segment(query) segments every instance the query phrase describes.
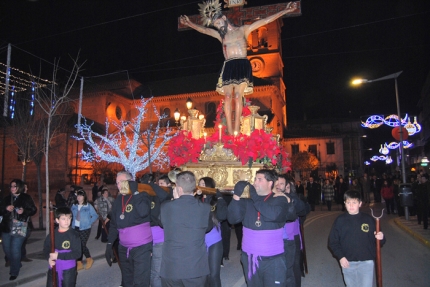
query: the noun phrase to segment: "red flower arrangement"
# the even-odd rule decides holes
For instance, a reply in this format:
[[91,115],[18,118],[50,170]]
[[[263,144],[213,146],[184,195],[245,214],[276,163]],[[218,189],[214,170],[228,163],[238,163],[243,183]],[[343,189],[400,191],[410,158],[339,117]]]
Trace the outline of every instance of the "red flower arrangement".
[[176,136],[171,138],[168,149],[168,155],[170,159],[170,165],[178,167],[188,162],[192,162],[197,163],[204,146],[204,139],[196,139],[192,138],[192,132],[182,131]]
[[[267,133],[263,130],[255,129],[250,136],[241,133],[236,136],[226,134],[225,118],[223,100],[222,100],[217,109],[217,115],[215,125],[215,131],[211,136],[204,139],[193,139],[191,132],[182,131],[176,136],[171,139],[168,150],[168,155],[170,159],[170,165],[178,167],[189,162],[197,163],[204,146],[205,145],[210,148],[214,145],[219,142],[219,124],[222,124],[221,141],[226,149],[231,149],[234,155],[241,161],[242,165],[248,164],[250,168],[253,162],[257,162],[262,163],[269,167],[276,168],[283,173],[291,170],[291,164],[288,159],[288,155],[281,145],[280,147],[272,134]],[[245,100],[245,104],[242,112],[242,116],[246,116],[251,114],[249,109],[250,101]]]
[[[266,166],[276,168],[282,172],[288,172],[291,168],[291,164],[288,159],[288,155],[284,149],[277,142],[272,135],[257,129],[252,132],[250,136],[243,134],[235,136],[225,134],[225,126],[223,126],[223,135],[221,139],[226,149],[231,149],[234,155],[241,161],[242,165],[248,164],[251,168],[253,162],[257,162],[265,164]],[[176,136],[172,138],[169,145],[168,154],[170,161],[170,165],[178,167],[189,162],[197,163],[205,143],[204,139],[196,139],[192,138],[191,133],[186,131],[182,131]],[[206,144],[209,148],[219,142],[219,133],[215,132],[211,136],[207,138]]]

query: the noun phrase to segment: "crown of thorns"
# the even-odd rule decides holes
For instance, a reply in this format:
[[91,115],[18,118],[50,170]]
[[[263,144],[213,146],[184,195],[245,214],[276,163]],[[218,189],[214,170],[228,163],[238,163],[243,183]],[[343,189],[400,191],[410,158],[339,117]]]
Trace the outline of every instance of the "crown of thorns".
[[208,26],[213,25],[213,23],[216,19],[222,15],[221,8],[221,2],[220,4],[218,0],[207,0],[209,1],[205,1],[201,4],[198,4],[200,8],[199,10],[200,12],[201,18],[202,16],[203,25]]

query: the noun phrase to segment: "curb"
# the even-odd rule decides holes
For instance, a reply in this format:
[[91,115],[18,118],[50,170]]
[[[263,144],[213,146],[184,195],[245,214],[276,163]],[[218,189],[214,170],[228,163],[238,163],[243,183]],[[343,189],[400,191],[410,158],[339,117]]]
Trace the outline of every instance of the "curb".
[[415,232],[401,222],[400,218],[395,218],[394,221],[396,224],[398,226],[409,234],[416,239],[425,245],[430,248],[430,240],[429,240],[425,238],[421,235]]
[[[12,281],[9,283],[2,285],[2,287],[10,287],[19,286],[37,280],[41,278],[46,277],[46,271],[44,272],[35,274],[30,277],[26,277],[19,279],[17,278],[16,280]],[[101,255],[93,256],[91,257],[95,260],[94,261],[105,258],[105,255],[103,254],[99,254]]]

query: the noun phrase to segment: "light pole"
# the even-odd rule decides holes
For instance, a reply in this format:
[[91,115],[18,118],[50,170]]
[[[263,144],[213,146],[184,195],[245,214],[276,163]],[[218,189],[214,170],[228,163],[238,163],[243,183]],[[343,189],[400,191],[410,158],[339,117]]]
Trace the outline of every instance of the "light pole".
[[[364,83],[371,83],[373,82],[394,79],[395,83],[395,90],[397,110],[397,114],[399,121],[399,135],[400,145],[399,145],[401,161],[402,179],[403,184],[406,184],[405,161],[404,157],[403,140],[403,130],[404,130],[401,124],[400,104],[399,103],[398,88],[397,79],[399,76],[403,71],[401,71],[396,73],[372,80],[362,79],[356,79],[352,81],[353,86],[354,85],[358,85]],[[405,203],[405,219],[409,221],[408,207]]]

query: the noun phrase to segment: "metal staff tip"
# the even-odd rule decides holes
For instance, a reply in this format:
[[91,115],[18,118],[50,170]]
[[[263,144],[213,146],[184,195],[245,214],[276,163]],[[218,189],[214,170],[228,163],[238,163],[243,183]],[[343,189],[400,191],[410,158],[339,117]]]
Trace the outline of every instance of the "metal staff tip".
[[375,216],[373,212],[373,210],[374,209],[370,208],[372,217],[376,219],[378,219],[382,218],[383,214],[384,208],[383,208],[380,216],[378,217]]

